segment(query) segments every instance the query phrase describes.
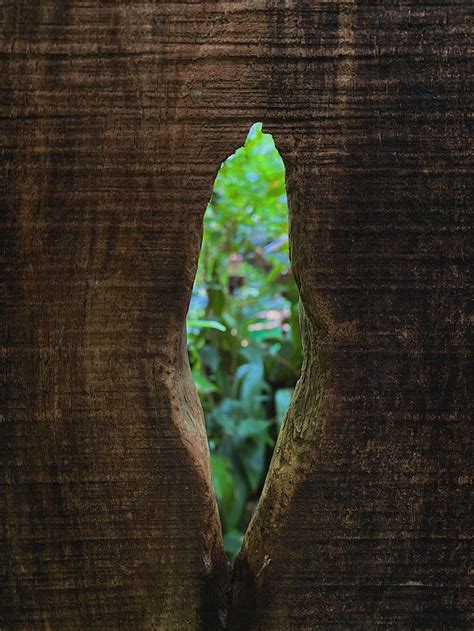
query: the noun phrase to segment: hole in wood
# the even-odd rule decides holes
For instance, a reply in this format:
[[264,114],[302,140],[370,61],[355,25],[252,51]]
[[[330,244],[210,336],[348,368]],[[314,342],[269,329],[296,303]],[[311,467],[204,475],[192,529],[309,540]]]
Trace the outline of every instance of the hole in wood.
[[210,449],[213,480],[218,501],[227,555],[233,560],[240,548],[243,535],[258,502],[279,430],[301,369],[302,351],[298,318],[298,292],[291,273],[288,252],[288,215],[284,165],[271,135],[263,132],[261,123],[255,123],[251,128],[245,143],[221,165],[205,215],[204,235],[188,318],[188,349],[193,376],[203,406]]

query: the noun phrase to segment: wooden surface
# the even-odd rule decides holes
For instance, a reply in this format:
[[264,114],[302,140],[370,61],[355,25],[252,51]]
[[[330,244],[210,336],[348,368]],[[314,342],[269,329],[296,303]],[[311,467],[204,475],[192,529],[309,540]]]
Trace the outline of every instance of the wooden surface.
[[467,122],[471,105],[468,78],[470,2],[125,2],[0,1],[2,213],[2,280],[5,284],[2,417],[0,425],[0,629],[219,630],[226,616],[228,576],[211,484],[203,420],[187,364],[182,332],[198,255],[202,217],[220,162],[242,143],[251,124],[259,120],[273,136],[286,165],[292,258],[305,309],[306,361],[299,389],[285,424],[261,506],[248,533],[235,574],[230,629],[468,629],[469,467],[467,361],[467,216],[471,168]]

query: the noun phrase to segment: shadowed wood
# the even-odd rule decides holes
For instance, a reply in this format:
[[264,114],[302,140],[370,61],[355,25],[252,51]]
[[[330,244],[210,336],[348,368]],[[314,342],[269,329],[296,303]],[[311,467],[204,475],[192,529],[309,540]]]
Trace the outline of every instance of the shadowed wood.
[[471,167],[467,143],[469,2],[272,2],[32,2],[0,3],[0,38],[2,142],[2,281],[6,284],[2,352],[4,368],[0,438],[1,490],[0,571],[0,629],[219,629],[226,619],[228,575],[211,483],[202,414],[189,370],[182,330],[196,268],[204,211],[220,162],[241,145],[251,124],[259,119],[272,134],[286,165],[292,262],[304,305],[305,367],[280,439],[262,501],[248,532],[235,574],[230,628],[269,630],[347,628],[468,629],[468,508],[466,289],[468,185]]

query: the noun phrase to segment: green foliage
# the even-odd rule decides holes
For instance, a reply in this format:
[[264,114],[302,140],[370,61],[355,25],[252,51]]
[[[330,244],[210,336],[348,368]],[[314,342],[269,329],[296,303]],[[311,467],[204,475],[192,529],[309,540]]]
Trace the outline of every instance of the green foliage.
[[205,413],[214,483],[223,525],[225,549],[232,559],[238,552],[243,534],[260,495],[276,437],[300,371],[302,356],[298,319],[298,293],[289,269],[288,250],[288,216],[283,164],[271,136],[263,133],[258,122],[251,129],[245,144],[221,166],[206,213],[203,242],[188,320],[188,347],[193,375]]

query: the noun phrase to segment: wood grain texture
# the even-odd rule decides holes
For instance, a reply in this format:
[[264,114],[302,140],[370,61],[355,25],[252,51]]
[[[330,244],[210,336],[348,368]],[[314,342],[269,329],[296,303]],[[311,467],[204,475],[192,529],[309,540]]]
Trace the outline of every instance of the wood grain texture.
[[1,506],[0,557],[0,629],[164,629],[220,629],[225,618],[228,575],[212,489],[202,415],[188,369],[182,332],[197,261],[203,212],[220,162],[241,145],[251,124],[259,119],[273,135],[286,166],[290,207],[292,260],[305,308],[306,365],[279,443],[262,503],[248,533],[234,579],[231,629],[468,629],[469,475],[466,304],[470,159],[468,147],[470,2],[255,1],[201,2],[0,0],[2,211],[2,280],[5,284],[2,419],[0,424]]
[[[467,318],[469,245],[468,236],[472,158],[467,142],[469,106],[467,40],[470,14],[466,3],[351,3],[297,4],[294,12],[275,12],[284,61],[273,70],[272,123],[288,172],[292,261],[306,312],[304,319],[306,359],[301,380],[282,431],[263,498],[247,534],[236,572],[231,629],[470,629],[469,566],[471,529],[469,492],[470,470]],[[291,44],[304,41],[300,59]]]

